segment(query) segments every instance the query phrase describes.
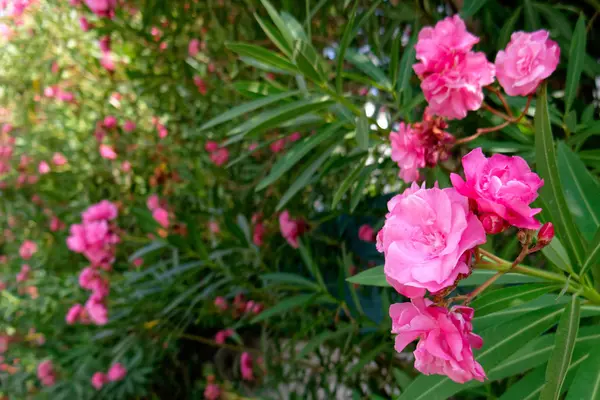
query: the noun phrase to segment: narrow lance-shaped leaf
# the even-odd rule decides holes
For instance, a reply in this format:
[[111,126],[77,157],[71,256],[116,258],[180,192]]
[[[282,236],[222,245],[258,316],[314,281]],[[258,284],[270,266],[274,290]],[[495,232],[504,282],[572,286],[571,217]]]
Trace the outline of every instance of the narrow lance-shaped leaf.
[[377,266],[368,269],[358,274],[348,278],[345,280],[351,283],[362,285],[370,286],[374,286],[389,287],[390,285],[387,281],[384,272],[384,266]]
[[343,68],[345,57],[345,52],[353,37],[352,35],[354,22],[359,1],[356,0],[351,12],[342,37],[338,51],[337,58],[337,65],[335,82],[336,86],[336,90],[338,94],[342,94],[342,78]]
[[475,311],[478,317],[485,315],[504,309],[517,306],[533,300],[549,292],[557,287],[553,285],[539,284],[525,284],[498,289],[484,294],[480,297],[476,298],[471,304]]
[[570,253],[571,258],[578,266],[583,264],[585,253],[583,239],[575,226],[564,195],[564,190],[560,180],[556,159],[556,155],[548,111],[547,94],[546,84],[542,84],[539,94],[534,121],[535,129],[536,167],[540,175],[544,180],[544,186],[540,189],[541,196],[548,209],[549,214],[561,240]]
[[315,298],[315,294],[301,294],[293,297],[289,297],[275,304],[274,306],[263,311],[257,316],[250,321],[253,323],[257,323],[277,315],[280,315],[290,311],[298,307],[302,307],[306,305],[310,302]]
[[566,400],[600,400],[600,347],[596,346],[590,352],[588,358],[583,361],[578,369],[573,381],[569,388]]
[[488,1],[489,0],[465,0],[463,7],[460,12],[461,17],[465,19],[470,17],[476,14]]
[[364,160],[361,160],[356,166],[352,172],[344,179],[335,193],[333,198],[332,205],[333,209],[338,204],[342,197],[351,186],[358,177],[360,173],[364,167]]
[[584,276],[591,268],[598,268],[600,264],[600,228],[596,234],[589,247],[589,252],[582,267],[580,272],[580,276]]
[[585,19],[582,13],[578,19],[571,42],[568,61],[566,85],[565,90],[565,113],[568,113],[574,101],[582,72],[586,53],[586,28]]
[[370,128],[368,119],[363,109],[363,111],[357,119],[356,126],[356,138],[359,148],[363,150],[368,150],[369,146],[369,134]]
[[285,58],[260,46],[243,43],[226,43],[226,47],[242,56],[250,57],[255,59],[260,62],[291,73],[297,73],[298,71],[294,65]]
[[559,323],[556,335],[555,346],[546,371],[546,382],[540,396],[540,400],[558,400],[560,397],[561,389],[569,367],[571,360],[579,327],[580,313],[580,301],[576,294],[566,306]]

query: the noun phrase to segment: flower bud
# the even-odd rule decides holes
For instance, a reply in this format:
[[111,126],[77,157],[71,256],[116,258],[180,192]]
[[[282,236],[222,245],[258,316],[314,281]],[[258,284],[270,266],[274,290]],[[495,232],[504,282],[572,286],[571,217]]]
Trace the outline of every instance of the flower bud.
[[484,229],[486,233],[491,234],[496,234],[500,233],[505,230],[506,226],[505,221],[501,217],[496,214],[492,213],[485,213],[480,216],[481,221]]
[[537,245],[541,248],[547,246],[552,240],[554,236],[554,228],[552,223],[550,222],[546,222],[540,229],[537,236]]

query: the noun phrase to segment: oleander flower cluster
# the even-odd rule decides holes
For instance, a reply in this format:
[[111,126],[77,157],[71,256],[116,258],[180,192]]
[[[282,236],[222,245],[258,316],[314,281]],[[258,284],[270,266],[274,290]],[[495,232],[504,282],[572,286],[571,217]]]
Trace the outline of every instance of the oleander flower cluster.
[[[470,275],[474,253],[479,245],[486,243],[486,233],[495,234],[512,225],[521,229],[537,229],[541,224],[533,217],[541,210],[529,208],[543,182],[520,156],[509,157],[498,155],[486,158],[478,147],[461,159],[465,172],[465,180],[456,174],[451,175],[454,187],[441,189],[436,185],[432,188],[413,183],[411,187],[390,200],[384,226],[377,235],[377,249],[385,255],[384,273],[389,284],[401,294],[409,298],[411,302],[391,305],[392,332],[396,334],[396,350],[400,352],[412,341],[419,339],[415,353],[415,367],[424,374],[443,374],[460,383],[474,379],[483,381],[486,376],[481,366],[474,358],[472,349],[481,347],[482,340],[472,332],[473,309],[465,306],[446,308],[425,297],[429,294],[435,301],[440,301],[453,290],[459,280]],[[488,227],[490,217],[501,222],[502,230]]]

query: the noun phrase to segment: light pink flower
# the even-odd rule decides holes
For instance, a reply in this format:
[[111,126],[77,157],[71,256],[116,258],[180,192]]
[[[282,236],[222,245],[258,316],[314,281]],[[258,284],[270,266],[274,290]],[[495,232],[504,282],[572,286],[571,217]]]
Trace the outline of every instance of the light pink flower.
[[85,310],[90,319],[94,324],[99,325],[105,325],[108,321],[108,312],[106,306],[103,301],[99,300],[94,296],[91,296],[88,300],[85,305]]
[[377,236],[377,249],[385,254],[384,272],[388,281],[399,292],[408,297],[423,296],[426,290],[435,293],[453,285],[461,273],[467,276],[470,272],[469,264],[471,256],[470,250],[476,246],[486,242],[486,236],[481,223],[469,209],[468,199],[462,196],[453,188],[442,189],[436,188],[426,189],[413,183],[412,187],[405,190],[403,194],[396,196],[389,201],[385,224]]
[[103,52],[100,61],[101,66],[107,70],[107,71],[112,72],[115,70],[115,64],[111,52]]
[[455,382],[464,383],[473,379],[483,382],[486,377],[484,370],[474,358],[472,348],[480,348],[483,343],[482,338],[472,332],[472,320],[474,312],[471,307],[457,306],[450,310],[434,305],[430,300],[419,298],[405,303],[398,303],[390,306],[389,313],[392,320],[392,333],[397,334],[395,341],[395,351],[400,352],[412,341],[419,339],[414,355],[415,359],[415,368],[426,375],[435,374],[446,375]]
[[91,26],[88,20],[84,17],[80,17],[79,20],[79,24],[81,29],[85,32],[89,31],[89,30]]
[[117,5],[117,0],[85,0],[86,5],[89,7],[92,12],[101,17],[105,17],[112,18],[114,15],[115,11],[114,11]]
[[49,164],[45,161],[43,161],[39,163],[38,168],[38,172],[42,175],[47,174],[50,172],[50,168]]
[[82,213],[82,217],[84,222],[90,222],[104,220],[113,220],[117,218],[118,214],[118,209],[116,205],[107,200],[102,200],[102,201],[89,207],[86,211]]
[[432,114],[452,119],[460,119],[465,118],[468,112],[478,110],[481,106],[484,96],[482,88],[494,82],[495,69],[494,64],[487,61],[484,53],[478,52],[471,52],[457,58],[455,64],[445,70],[431,73],[422,80],[421,88],[429,105],[429,109]]
[[215,298],[214,303],[215,307],[222,311],[226,311],[228,309],[228,305],[227,301],[224,297],[220,296],[219,296]]
[[498,51],[495,62],[498,81],[509,96],[526,96],[535,92],[539,84],[553,73],[559,63],[560,55],[560,48],[557,43],[549,39],[549,32],[545,30],[540,30],[530,33],[520,31],[512,33],[511,39],[505,50]]
[[142,266],[144,262],[142,258],[137,258],[133,260],[132,264],[137,268],[141,267]]
[[293,219],[287,210],[286,210],[279,214],[279,218],[280,230],[282,235],[290,245],[294,248],[299,248],[299,237],[306,229],[306,224],[303,220],[299,219]]
[[147,208],[152,211],[160,207],[160,202],[159,198],[156,194],[152,194],[154,195],[149,196],[146,202]]
[[125,173],[129,173],[131,170],[132,166],[130,162],[128,161],[123,161],[121,164],[121,170]]
[[123,129],[124,131],[129,133],[134,131],[136,128],[136,124],[134,121],[128,120],[123,124]]
[[209,220],[208,226],[209,230],[214,234],[216,234],[220,233],[220,227],[217,221],[211,220],[210,222]]
[[285,138],[281,138],[273,142],[269,145],[270,148],[273,153],[278,153],[284,150],[286,142]]
[[464,22],[458,14],[438,22],[434,27],[424,27],[419,33],[417,43],[415,47],[416,53],[416,57],[420,62],[413,65],[413,69],[417,75],[422,76],[429,73],[439,72],[453,65],[455,61],[456,55],[463,55],[470,51],[475,44],[479,42],[479,38],[468,32]]
[[188,45],[188,53],[190,57],[194,57],[198,54],[200,47],[200,41],[197,39],[191,39]]
[[370,225],[366,224],[364,224],[359,227],[358,234],[359,239],[366,242],[373,242],[375,239],[375,234],[373,229]]
[[219,400],[219,399],[221,395],[221,390],[218,384],[210,383],[206,386],[204,393],[204,396],[205,400]]
[[538,196],[538,190],[543,186],[544,182],[536,173],[532,172],[524,159],[517,156],[509,157],[498,153],[489,158],[485,157],[480,147],[463,156],[462,162],[465,173],[466,181],[456,174],[449,175],[453,185],[459,193],[475,201],[478,213],[494,213],[512,225],[520,228],[531,229],[538,229],[541,225],[534,217],[541,209],[533,209],[529,206]]
[[160,139],[162,139],[166,138],[168,135],[168,130],[164,125],[160,124],[157,125],[158,135]]
[[227,149],[228,148],[222,147],[215,151],[210,154],[210,158],[215,165],[217,166],[221,166],[227,163],[227,162],[229,158],[229,153]]
[[253,371],[253,360],[251,355],[247,352],[243,352],[240,359],[240,367],[243,380],[250,381],[254,380]]
[[112,364],[107,373],[108,382],[109,381],[120,381],[126,376],[127,372],[126,368],[120,363],[115,363],[113,364]]
[[37,245],[35,242],[29,240],[25,240],[22,244],[19,249],[19,255],[25,260],[29,260],[37,251],[38,250]]
[[97,390],[100,390],[108,381],[107,375],[101,372],[95,372],[91,379],[91,383],[93,387]]
[[113,160],[117,158],[117,154],[113,148],[114,147],[105,144],[101,144],[99,148],[100,155],[104,158],[109,160]]
[[38,364],[37,371],[38,380],[39,379],[43,386],[53,386],[56,380],[56,376],[53,365],[51,360],[46,360]]
[[168,211],[160,207],[153,210],[152,215],[155,221],[161,225],[165,229],[169,227],[169,215]]
[[221,330],[216,333],[215,338],[215,342],[221,344],[225,343],[226,339],[233,335],[233,330],[231,329],[224,329],[226,330]]
[[392,160],[395,161],[400,169],[398,176],[403,180],[409,183],[419,180],[419,169],[426,167],[425,156],[425,149],[422,144],[417,131],[413,130],[410,126],[404,123],[400,123],[398,132],[391,131],[390,135],[390,139],[392,151],[391,156]]
[[66,164],[68,162],[66,157],[62,154],[57,152],[53,154],[52,161],[56,166],[62,166]]
[[68,311],[65,319],[67,324],[70,325],[74,324],[79,319],[81,315],[84,311],[84,307],[80,304],[74,304]]
[[17,274],[16,279],[17,282],[23,282],[27,281],[30,277],[30,275],[31,269],[29,265],[25,264],[23,264],[19,273]]

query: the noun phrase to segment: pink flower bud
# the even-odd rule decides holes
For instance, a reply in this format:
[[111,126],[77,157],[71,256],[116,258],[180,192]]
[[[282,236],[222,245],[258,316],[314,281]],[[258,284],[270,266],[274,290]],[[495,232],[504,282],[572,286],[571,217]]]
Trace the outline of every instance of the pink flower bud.
[[481,214],[480,219],[485,231],[489,234],[496,234],[500,233],[505,230],[506,226],[505,221],[500,217],[496,214],[490,213],[486,213],[482,215]]
[[552,240],[555,234],[553,224],[550,222],[548,222],[543,225],[542,226],[539,231],[537,237],[537,246],[544,247],[548,245]]
[[219,296],[215,298],[214,303],[214,304],[219,310],[224,311],[228,309],[228,305],[227,301],[224,297],[220,296]]

